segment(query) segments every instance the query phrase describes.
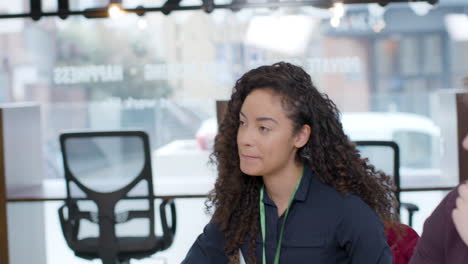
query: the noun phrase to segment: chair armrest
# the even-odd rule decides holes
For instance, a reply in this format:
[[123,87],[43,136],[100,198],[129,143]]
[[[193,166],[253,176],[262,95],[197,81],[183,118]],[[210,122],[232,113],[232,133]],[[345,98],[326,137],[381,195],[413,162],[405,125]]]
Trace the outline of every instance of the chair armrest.
[[[72,203],[71,208],[67,206],[67,204],[62,205],[58,210],[59,218],[62,230],[62,232],[66,241],[69,246],[72,244],[78,233],[80,225],[80,221],[73,217],[73,213],[77,212],[78,208],[76,204]],[[65,218],[64,209],[67,208],[68,210],[68,216],[66,217]]]
[[408,224],[411,228],[412,227],[413,221],[413,214],[418,211],[419,211],[419,207],[417,205],[410,203],[401,203],[400,206],[404,208],[408,211]]
[[408,212],[414,212],[419,211],[419,207],[416,205],[412,203],[400,203],[401,207],[405,208]]
[[[161,250],[167,249],[172,243],[175,235],[177,223],[177,217],[175,204],[173,199],[164,199],[162,203],[160,205],[160,209],[161,221],[163,232],[163,242],[161,248]],[[171,210],[171,222],[172,222],[170,226],[168,224],[166,213],[166,206],[169,205]]]

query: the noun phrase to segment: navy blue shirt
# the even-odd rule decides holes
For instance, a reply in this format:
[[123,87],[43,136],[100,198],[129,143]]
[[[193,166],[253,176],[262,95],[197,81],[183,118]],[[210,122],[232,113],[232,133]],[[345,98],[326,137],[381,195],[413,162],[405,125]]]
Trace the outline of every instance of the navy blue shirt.
[[[381,220],[373,210],[356,195],[343,195],[330,186],[323,184],[315,177],[310,169],[306,169],[304,176],[291,205],[284,232],[280,259],[280,263],[296,264],[303,263],[326,264],[392,264],[391,250],[388,245]],[[182,264],[212,264],[229,263],[224,250],[224,235],[213,221],[205,227],[203,232],[196,240]],[[266,254],[267,264],[273,263],[280,231],[284,216],[278,217],[276,206],[265,191],[264,201],[266,214]],[[257,263],[262,263],[262,238],[259,230],[256,247]],[[241,247],[242,255],[247,256],[247,244]]]

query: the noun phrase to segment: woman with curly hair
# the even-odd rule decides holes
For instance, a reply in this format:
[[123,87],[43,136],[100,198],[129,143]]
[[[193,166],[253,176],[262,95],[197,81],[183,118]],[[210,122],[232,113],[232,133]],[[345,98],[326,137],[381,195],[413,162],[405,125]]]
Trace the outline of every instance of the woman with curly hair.
[[391,223],[397,220],[397,204],[391,179],[368,163],[367,159],[362,159],[356,147],[345,134],[339,119],[339,111],[333,102],[324,94],[319,92],[314,86],[309,75],[301,68],[288,63],[281,62],[268,66],[263,66],[249,71],[237,81],[215,141],[212,159],[217,165],[218,175],[214,190],[210,193],[208,207],[215,209],[212,219],[190,249],[183,263],[239,263],[239,258],[245,258],[247,263],[281,263],[294,264],[298,263],[331,264],[351,263],[356,264],[392,264],[391,252],[386,240],[383,223]]

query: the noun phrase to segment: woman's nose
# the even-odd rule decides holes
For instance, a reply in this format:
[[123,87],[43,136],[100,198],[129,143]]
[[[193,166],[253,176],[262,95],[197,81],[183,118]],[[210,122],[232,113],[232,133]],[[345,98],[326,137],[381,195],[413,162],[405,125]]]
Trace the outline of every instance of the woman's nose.
[[254,139],[251,131],[246,127],[241,127],[238,131],[237,139],[238,141],[238,145],[245,146],[252,146],[254,141]]

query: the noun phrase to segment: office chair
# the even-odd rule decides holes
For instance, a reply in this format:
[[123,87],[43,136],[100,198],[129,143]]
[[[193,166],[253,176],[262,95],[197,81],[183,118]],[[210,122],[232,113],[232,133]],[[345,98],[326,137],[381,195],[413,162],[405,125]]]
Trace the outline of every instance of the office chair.
[[408,225],[412,228],[413,220],[413,214],[420,209],[415,204],[409,203],[400,203],[400,194],[401,190],[400,185],[400,159],[399,148],[396,142],[390,141],[354,141],[363,158],[368,158],[370,163],[374,165],[376,169],[380,170],[393,177],[393,181],[396,187],[395,195],[399,204],[398,211],[400,211],[400,207],[405,208],[408,212]]
[[[172,199],[162,201],[159,208],[162,231],[162,236],[156,235],[155,230],[155,206],[149,140],[146,133],[139,131],[114,131],[110,132],[89,132],[65,133],[60,135],[60,142],[63,159],[67,194],[65,203],[58,211],[63,234],[68,245],[74,252],[76,256],[87,259],[93,259],[100,258],[104,264],[129,263],[131,258],[140,259],[166,249],[172,244],[176,229],[176,212],[175,205]],[[171,216],[171,226],[166,216],[166,210],[169,205]]]
[[380,170],[393,177],[393,180],[396,187],[396,191],[395,194],[399,204],[398,207],[399,212],[401,207],[405,208],[408,212],[408,226],[400,223],[394,223],[385,227],[385,231],[388,243],[391,249],[393,258],[393,264],[408,264],[412,256],[418,240],[419,236],[412,228],[412,222],[413,214],[420,209],[416,205],[409,203],[401,203],[400,200],[400,162],[399,147],[394,141],[355,141],[358,149],[362,157],[368,158],[370,163],[374,165],[376,169]]

